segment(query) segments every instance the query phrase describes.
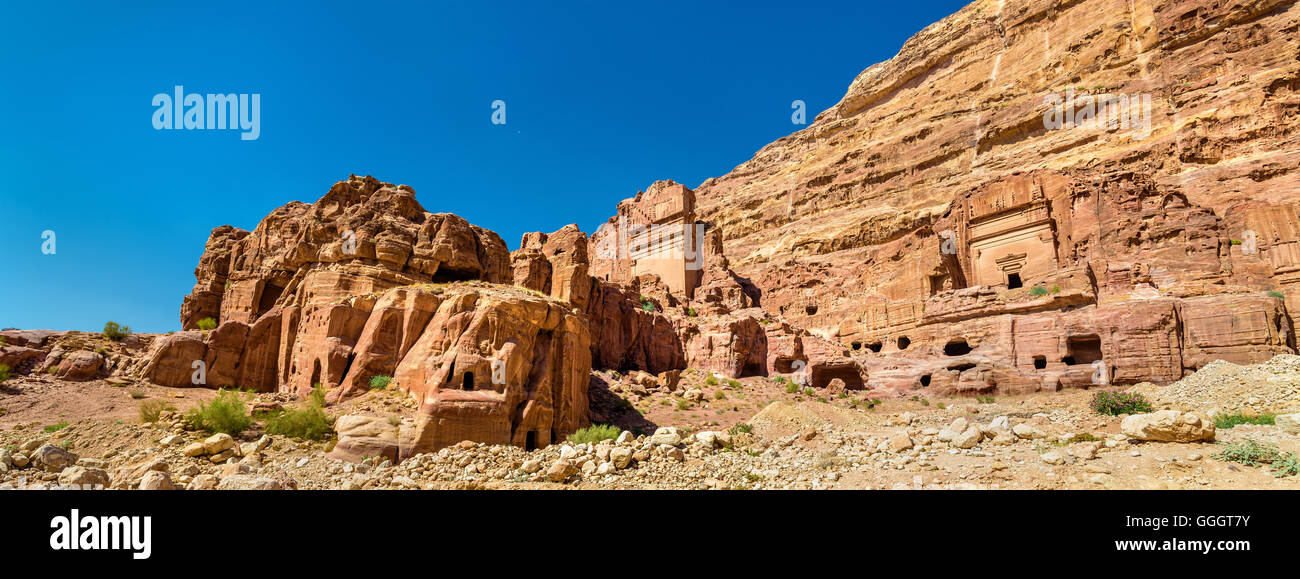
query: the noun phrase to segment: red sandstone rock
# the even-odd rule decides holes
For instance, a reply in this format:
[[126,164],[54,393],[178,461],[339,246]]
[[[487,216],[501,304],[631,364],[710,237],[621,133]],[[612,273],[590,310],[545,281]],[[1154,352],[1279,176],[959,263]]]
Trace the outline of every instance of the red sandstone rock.
[[373,177],[353,177],[337,183],[315,204],[294,202],[274,210],[250,233],[225,226],[214,229],[196,272],[197,285],[182,307],[183,328],[195,328],[198,320],[209,316],[221,323],[233,321],[251,324],[274,307],[301,307],[328,304],[349,296],[377,292],[403,285],[473,279],[495,282],[510,281],[510,260],[505,244],[495,233],[473,226],[456,215],[428,213],[419,205],[411,188],[383,183]]
[[39,366],[45,359],[46,353],[39,349],[22,346],[1,346],[0,351],[0,363],[8,367],[13,373],[24,374]]
[[61,379],[71,381],[84,381],[98,377],[105,372],[104,357],[98,353],[80,350],[65,356],[59,364],[56,376]]

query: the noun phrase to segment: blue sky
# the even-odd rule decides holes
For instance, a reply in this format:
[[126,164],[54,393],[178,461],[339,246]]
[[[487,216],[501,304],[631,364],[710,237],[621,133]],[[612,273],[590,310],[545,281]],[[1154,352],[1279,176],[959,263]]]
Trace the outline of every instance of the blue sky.
[[[194,285],[193,271],[210,229],[226,223],[250,230],[271,210],[292,200],[313,202],[335,182],[355,172],[413,186],[427,211],[455,213],[500,234],[514,250],[525,231],[551,231],[576,222],[588,233],[612,214],[616,203],[661,178],[694,185],[727,172],[767,143],[802,127],[791,124],[791,101],[806,101],[809,119],[835,103],[861,69],[893,56],[910,35],[960,8],[964,2],[694,2],[472,2],[154,3],[4,2],[0,11],[7,32],[0,36],[0,259],[0,327],[98,330],[110,319],[150,333],[177,330],[180,300]],[[260,139],[244,142],[236,131],[155,131],[151,99],[177,85],[189,92],[260,94]],[[493,100],[506,101],[506,125],[491,124]],[[42,254],[42,231],[56,232],[56,254]]]

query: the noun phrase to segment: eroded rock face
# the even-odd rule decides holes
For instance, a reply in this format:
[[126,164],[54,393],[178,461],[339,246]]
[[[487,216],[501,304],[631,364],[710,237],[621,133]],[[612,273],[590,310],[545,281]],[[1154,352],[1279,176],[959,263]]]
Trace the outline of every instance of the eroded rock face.
[[[1009,3],[978,1],[911,38],[894,59],[869,67],[853,83],[840,103],[819,115],[809,127],[769,145],[730,173],[696,187],[696,217],[722,232],[721,245],[736,284],[707,272],[693,302],[700,314],[719,315],[746,306],[744,295],[782,322],[850,348],[868,387],[897,391],[930,388],[944,393],[1019,392],[1098,384],[1168,383],[1216,358],[1252,363],[1295,348],[1289,307],[1300,307],[1300,189],[1294,156],[1300,64],[1291,58],[1300,43],[1300,5],[1286,0],[1243,2],[1086,0],[1065,6],[1044,0]],[[1063,114],[1064,86],[1081,87],[1073,108],[1113,111],[1120,95],[1149,121],[1148,127],[1052,127],[1043,117]]]
[[[391,385],[420,400],[420,420],[403,439],[402,452],[425,452],[464,440],[541,446],[585,425],[592,346],[586,318],[581,313],[593,283],[586,271],[586,238],[574,225],[538,239],[535,249],[550,268],[536,287],[552,298],[507,285],[513,278],[510,259],[501,238],[454,215],[425,213],[408,187],[395,187],[369,177],[339,182],[315,204],[291,203],[269,214],[251,234],[230,228],[215,229],[196,273],[199,283],[182,308],[182,322],[191,327],[204,317],[218,318],[219,326],[209,331],[186,331],[157,338],[139,374],[159,384],[289,391],[304,397],[318,384],[328,389],[330,402],[364,391],[376,376],[391,376]],[[348,435],[339,452],[354,458],[374,449],[370,436]]]
[[422,401],[412,443],[402,456],[433,450],[465,440],[533,447],[545,446],[587,424],[589,374],[591,369],[591,340],[586,320],[566,302],[541,298],[516,288],[497,287],[448,292],[440,297],[434,316],[398,364],[393,376],[395,385]]
[[388,288],[421,283],[473,280],[509,283],[511,275],[509,256],[504,242],[493,232],[474,226],[454,214],[430,214],[417,202],[412,188],[384,183],[372,177],[353,177],[335,184],[326,195],[313,204],[294,202],[272,211],[252,233],[225,226],[213,230],[196,271],[197,285],[182,307],[182,327],[193,330],[201,318],[210,317],[221,323],[232,321],[251,324],[274,308],[307,307],[331,303],[353,295],[381,292]]

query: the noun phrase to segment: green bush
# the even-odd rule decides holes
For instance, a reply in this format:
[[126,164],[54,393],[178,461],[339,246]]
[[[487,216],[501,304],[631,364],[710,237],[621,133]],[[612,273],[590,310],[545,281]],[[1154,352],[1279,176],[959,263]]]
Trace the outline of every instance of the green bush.
[[310,440],[325,440],[332,431],[332,423],[323,410],[325,402],[325,390],[320,384],[316,384],[304,406],[298,409],[284,410],[276,412],[264,417],[266,433]]
[[984,404],[991,404],[995,402],[995,398],[990,395],[977,395],[975,398],[979,403]]
[[152,399],[141,402],[139,406],[139,416],[142,423],[152,423],[157,421],[162,411],[174,411],[175,409],[171,404],[164,400],[158,399]]
[[1244,424],[1267,425],[1271,425],[1275,424],[1275,417],[1271,414],[1265,414],[1249,417],[1245,416],[1239,413],[1229,415],[1227,414],[1222,414],[1215,416],[1214,420],[1216,428],[1221,429],[1230,429],[1238,425]]
[[719,384],[719,380],[714,375],[710,374],[708,378],[705,381],[706,384],[710,386],[715,386]]
[[1030,295],[1037,297],[1040,297],[1048,295],[1049,291],[1045,286],[1038,285],[1040,286],[1035,286],[1029,290]]
[[1280,451],[1275,445],[1267,443],[1260,443],[1251,439],[1246,439],[1224,446],[1220,452],[1212,456],[1216,459],[1227,462],[1234,462],[1249,466],[1269,465],[1272,475],[1276,477],[1294,476],[1300,473],[1300,460],[1295,453]]
[[371,389],[380,390],[385,390],[391,383],[392,377],[384,375],[377,375],[370,378],[369,384]]
[[113,321],[108,321],[104,326],[102,333],[104,337],[113,341],[120,341],[128,337],[131,333],[129,326],[119,324]]
[[1098,391],[1093,397],[1090,403],[1092,410],[1097,413],[1114,416],[1125,414],[1133,414],[1148,413],[1153,410],[1152,406],[1141,394],[1120,392]]
[[0,383],[3,383],[8,380],[11,376],[11,371],[10,367],[4,364],[0,364]]
[[617,427],[612,425],[600,424],[580,429],[567,437],[568,441],[576,444],[589,443],[594,443],[604,440],[612,440],[617,438],[621,434],[621,430]]
[[205,331],[209,331],[215,329],[218,325],[216,320],[210,317],[209,317],[198,320],[197,325],[198,329]]
[[311,440],[322,440],[328,437],[332,431],[332,427],[328,418],[321,407],[310,402],[302,409],[280,411],[266,418],[265,423],[265,430],[268,434],[272,434]]
[[221,389],[215,399],[208,403],[203,403],[187,412],[185,420],[193,428],[215,433],[237,434],[251,427],[253,422],[245,404],[238,394]]
[[788,382],[785,389],[786,393],[795,394],[799,392],[799,387],[797,383],[792,381]]
[[70,422],[63,421],[56,424],[46,426],[43,430],[46,433],[52,433],[60,430],[68,426]]
[[1285,299],[1285,295],[1283,293],[1276,291],[1268,291],[1266,295],[1279,299]]
[[688,308],[685,314],[689,317],[697,317],[698,314],[694,308]]

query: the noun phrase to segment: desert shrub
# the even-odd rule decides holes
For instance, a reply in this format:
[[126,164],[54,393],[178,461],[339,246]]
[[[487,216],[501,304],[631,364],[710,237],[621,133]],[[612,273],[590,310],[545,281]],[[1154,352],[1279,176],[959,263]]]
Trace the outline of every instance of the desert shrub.
[[649,312],[653,312],[655,308],[653,301],[647,296],[642,295],[638,297],[640,302],[643,310]]
[[52,424],[44,427],[43,431],[46,433],[52,433],[60,430],[68,426],[70,422],[63,421],[56,424]]
[[785,389],[786,393],[795,394],[799,392],[799,387],[797,383],[793,382],[788,382]]
[[621,434],[621,430],[616,426],[604,424],[599,424],[580,429],[567,437],[568,441],[576,444],[589,443],[594,443],[604,440],[612,440],[617,438]]
[[1244,424],[1267,425],[1273,425],[1275,422],[1275,416],[1271,414],[1263,414],[1255,416],[1245,416],[1239,413],[1233,414],[1222,414],[1215,416],[1214,420],[1216,428],[1221,429],[1230,429],[1238,425]]
[[727,387],[734,389],[740,389],[742,385],[738,380],[732,379],[727,381]]
[[721,390],[719,390],[715,392],[714,396],[713,396],[715,400],[725,400],[726,398],[725,393]]
[[1091,400],[1090,405],[1094,412],[1113,416],[1124,414],[1132,414],[1147,413],[1153,410],[1152,406],[1142,395],[1133,393],[1098,391]]
[[694,308],[688,308],[685,314],[689,317],[697,317],[698,314]]
[[977,395],[975,398],[979,403],[984,404],[991,404],[995,402],[995,398],[991,395]]
[[1285,299],[1285,295],[1283,293],[1276,291],[1268,291],[1266,295],[1279,299]]
[[705,381],[706,384],[710,386],[715,386],[719,384],[719,380],[714,375],[710,374],[708,378]]
[[676,406],[676,410],[686,410],[690,408],[690,404],[688,400],[683,399],[677,401]]
[[1029,294],[1036,297],[1040,297],[1048,295],[1049,291],[1045,286],[1035,286],[1029,290]]
[[310,402],[302,408],[278,412],[268,417],[265,422],[265,431],[269,434],[281,435],[296,438],[315,440],[322,440],[328,437],[332,429],[330,422],[321,406]]
[[392,377],[384,375],[377,375],[370,378],[369,384],[371,389],[380,390],[385,390],[391,383]]
[[4,364],[0,364],[0,383],[3,383],[8,380],[11,376],[11,371],[10,367]]
[[198,329],[205,331],[209,331],[215,329],[218,325],[216,320],[210,317],[209,317],[198,320],[197,325]]
[[174,411],[175,409],[171,404],[164,400],[158,399],[142,401],[139,407],[139,416],[142,423],[151,423],[156,422],[163,411]]
[[332,431],[332,423],[323,410],[325,403],[325,389],[320,384],[316,384],[303,407],[275,412],[264,417],[266,433],[310,440],[325,440]]
[[132,398],[138,400],[143,399],[147,397],[147,393],[142,389],[132,389],[129,393]]
[[203,403],[187,412],[185,420],[192,428],[217,433],[236,434],[252,426],[252,419],[245,404],[238,394],[228,391],[222,390],[210,403]]
[[1221,451],[1213,455],[1215,459],[1227,462],[1234,462],[1248,466],[1256,466],[1269,465],[1271,473],[1276,477],[1294,476],[1300,473],[1300,460],[1295,453],[1280,451],[1275,445],[1267,443],[1261,443],[1251,439],[1246,439],[1224,446]]
[[102,333],[104,337],[113,341],[121,341],[130,335],[131,331],[129,326],[119,324],[113,321],[108,321],[104,326]]
[[729,433],[733,435],[744,433],[751,433],[753,430],[753,426],[747,423],[740,423],[733,426],[729,429]]

